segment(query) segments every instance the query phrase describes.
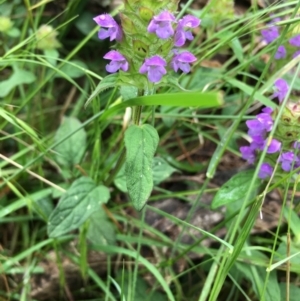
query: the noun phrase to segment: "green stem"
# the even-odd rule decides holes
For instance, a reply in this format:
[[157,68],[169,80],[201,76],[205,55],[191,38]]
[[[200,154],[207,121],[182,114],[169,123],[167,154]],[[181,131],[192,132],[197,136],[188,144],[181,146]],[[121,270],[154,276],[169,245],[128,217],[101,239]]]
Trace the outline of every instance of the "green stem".
[[[126,150],[124,149],[121,154],[115,167],[110,174],[106,181],[105,180],[105,185],[108,186],[112,183],[115,177],[116,176],[123,165],[125,161],[126,157]],[[142,106],[135,106],[133,109],[133,121],[135,125],[139,125],[140,119],[141,118]],[[144,90],[142,89],[141,88],[138,92],[138,96],[142,96],[144,94]]]

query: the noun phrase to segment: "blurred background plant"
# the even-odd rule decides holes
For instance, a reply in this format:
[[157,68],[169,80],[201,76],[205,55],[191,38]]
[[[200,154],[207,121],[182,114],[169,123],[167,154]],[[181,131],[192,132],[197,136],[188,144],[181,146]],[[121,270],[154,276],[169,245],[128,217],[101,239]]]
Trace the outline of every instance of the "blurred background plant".
[[[201,19],[201,26],[193,29],[194,39],[184,47],[198,58],[190,74],[180,74],[177,79],[182,87],[197,92],[221,91],[225,102],[221,107],[207,108],[185,106],[186,99],[164,102],[178,88],[171,85],[157,90],[161,107],[144,99],[142,120],[156,126],[160,139],[153,165],[154,188],[144,211],[136,212],[129,201],[123,168],[116,173],[116,162],[123,152],[123,135],[130,122],[128,105],[135,105],[130,89],[118,89],[114,86],[97,95],[85,110],[84,105],[106,73],[104,56],[112,45],[106,40],[100,41],[97,36],[98,27],[92,19],[102,13],[110,13],[119,23],[118,14],[124,4],[112,1],[40,1],[2,0],[0,4],[0,207],[0,299],[5,300],[230,300],[299,300],[299,200],[297,173],[293,173],[293,182],[288,183],[291,174],[272,183],[259,180],[257,176],[266,148],[252,168],[242,159],[239,148],[251,141],[244,121],[253,119],[265,107],[271,107],[279,113],[274,117],[274,128],[281,116],[281,108],[272,99],[274,82],[281,77],[289,84],[291,99],[299,99],[299,57],[292,58],[292,50],[287,49],[287,56],[279,60],[274,59],[280,45],[287,45],[299,26],[299,1],[217,1],[180,1],[177,18],[189,13]],[[261,34],[277,17],[278,37],[268,44]]]

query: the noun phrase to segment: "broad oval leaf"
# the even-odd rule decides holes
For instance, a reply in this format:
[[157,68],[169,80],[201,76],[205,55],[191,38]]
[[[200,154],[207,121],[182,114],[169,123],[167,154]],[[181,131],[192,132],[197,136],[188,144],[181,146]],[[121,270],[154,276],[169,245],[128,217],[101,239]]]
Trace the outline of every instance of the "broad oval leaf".
[[62,235],[81,226],[89,217],[93,213],[99,210],[101,204],[107,202],[110,197],[110,193],[107,187],[101,185],[97,187],[93,180],[87,177],[81,177],[75,181],[68,190],[61,198],[57,206],[51,214],[48,223],[48,235],[51,237],[57,237]]
[[116,235],[114,226],[110,220],[109,220],[107,215],[103,208],[100,208],[90,216],[89,225],[89,227],[87,233],[87,237],[93,244],[98,245],[115,245],[116,243]]
[[141,210],[143,208],[147,201],[153,188],[153,176],[152,165],[153,159],[159,140],[158,134],[155,128],[147,124],[140,126],[134,125],[128,128],[125,133],[126,160],[125,165],[126,182],[129,195],[133,203],[133,205],[137,210]]
[[[220,188],[214,198],[211,205],[212,209],[215,209],[221,206],[226,205],[230,203],[235,202],[243,198],[247,192],[249,188],[249,184],[251,181],[254,174],[254,170],[248,170],[246,171],[242,171],[235,175]],[[256,189],[261,185],[261,180],[257,179],[253,188]]]
[[174,168],[164,159],[160,157],[155,157],[153,163],[153,183],[156,185],[160,184],[162,182],[168,178],[169,178],[171,174],[177,171],[178,173],[178,170]]
[[59,141],[65,137],[70,135],[65,141],[61,143],[55,148],[57,161],[62,165],[67,167],[71,167],[74,165],[79,163],[85,151],[86,147],[86,133],[83,128],[79,130],[72,135],[74,131],[82,126],[81,122],[77,118],[71,117],[64,117],[62,123],[56,133],[54,138],[55,142]]

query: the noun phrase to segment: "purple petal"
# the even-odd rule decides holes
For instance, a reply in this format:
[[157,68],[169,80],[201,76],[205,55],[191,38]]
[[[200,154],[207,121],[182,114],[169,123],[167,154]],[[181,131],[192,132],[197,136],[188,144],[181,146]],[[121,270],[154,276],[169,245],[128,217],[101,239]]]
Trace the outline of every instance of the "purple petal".
[[164,11],[162,12],[158,15],[153,17],[154,20],[157,21],[167,21],[171,22],[175,21],[175,18],[173,14],[167,11]]
[[282,45],[280,46],[279,46],[276,53],[274,57],[276,59],[282,59],[286,57],[286,50],[284,46]]
[[113,73],[121,69],[124,71],[127,71],[129,67],[129,65],[126,59],[122,54],[117,51],[113,50],[110,51],[104,55],[104,59],[107,59],[112,61],[107,65],[106,66],[106,70],[111,73]]
[[190,69],[190,65],[186,63],[179,62],[179,69],[180,69],[185,73],[189,73],[191,68]]
[[272,96],[272,98],[276,97],[278,98],[280,103],[283,101],[286,96],[287,92],[288,94],[289,87],[286,81],[280,78],[276,80],[274,85],[276,90]]
[[155,56],[145,59],[145,61],[141,67],[140,68],[139,72],[143,74],[147,73],[149,81],[153,82],[155,83],[160,81],[162,77],[166,72],[165,65],[166,67],[166,61],[162,58],[159,56],[155,55]]
[[92,19],[99,25],[99,26],[108,28],[113,27],[115,27],[116,23],[116,22],[110,15],[106,14],[102,14]]
[[160,81],[164,73],[165,74],[166,74],[166,70],[162,67],[150,67],[148,73],[148,78],[151,82],[155,83]]
[[175,19],[174,15],[167,11],[163,11],[158,15],[153,17],[148,26],[147,30],[151,33],[155,33],[159,38],[163,39],[167,39],[175,34],[172,25],[172,24],[175,20]]
[[120,69],[121,65],[121,63],[116,61],[114,61],[110,62],[110,63],[106,65],[106,71],[110,73],[114,73],[118,71]]
[[262,109],[263,112],[269,114],[271,114],[273,111],[273,109],[269,107],[266,107]]
[[279,37],[279,31],[277,26],[273,25],[272,25],[267,28],[261,31],[262,36],[266,43],[268,43],[268,44],[272,42]]
[[104,28],[101,28],[98,32],[98,38],[102,40],[107,38],[110,37],[110,32]]
[[115,50],[113,50],[109,51],[109,52],[105,54],[103,58],[106,59],[114,60],[115,62],[115,60],[122,61],[120,60],[125,60],[125,58],[122,54]]
[[180,25],[178,26],[193,28],[197,27],[201,24],[201,20],[196,17],[192,15],[188,15],[184,16],[181,20],[179,20]]
[[281,146],[281,142],[277,141],[279,140],[273,139],[272,138],[271,142],[268,147],[267,152],[268,153],[270,154],[275,153],[279,151],[280,151]]
[[150,65],[155,66],[166,66],[167,64],[165,60],[159,56],[157,55],[154,56],[150,58],[146,59],[146,64],[150,66]]
[[292,57],[295,58],[300,55],[300,50],[297,50],[293,55]]
[[155,32],[157,28],[157,26],[154,20],[152,19],[149,24],[147,29],[148,31],[148,32],[152,33],[156,33]]
[[273,168],[269,163],[263,163],[260,168],[258,175],[259,178],[262,179],[268,178],[271,177],[272,174],[274,169]]
[[249,164],[253,164],[256,158],[255,153],[255,152],[251,147],[247,146],[242,146],[244,147],[240,147],[240,151],[242,155],[242,158],[246,160]]
[[175,43],[174,43],[176,47],[180,47],[184,45],[186,40],[185,32],[182,30],[177,30],[175,34]]
[[167,39],[172,36],[174,35],[174,31],[171,25],[172,24],[167,23],[165,24],[160,24],[162,25],[158,27],[156,31],[156,35],[161,39]]
[[[118,24],[116,22],[110,15],[106,14],[103,14],[98,16],[93,19],[101,28],[98,34],[99,39],[104,39],[108,37],[110,37],[110,41],[112,41],[115,39],[118,41],[122,40],[122,35],[123,37],[122,31]],[[104,29],[107,28],[108,30]]]
[[296,36],[290,39],[289,42],[291,45],[296,47],[300,47],[300,35],[296,35]]
[[283,153],[282,153],[278,161],[282,163],[281,166],[283,170],[289,172],[291,169],[292,165],[299,162],[299,158],[292,152],[291,151]]

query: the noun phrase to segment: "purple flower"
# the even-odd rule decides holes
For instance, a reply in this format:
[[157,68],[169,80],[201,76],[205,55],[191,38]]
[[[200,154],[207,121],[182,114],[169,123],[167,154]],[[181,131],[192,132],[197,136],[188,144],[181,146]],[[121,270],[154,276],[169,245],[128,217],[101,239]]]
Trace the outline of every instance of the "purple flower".
[[294,58],[300,55],[300,50],[297,50],[293,55],[292,57]]
[[262,165],[260,167],[259,174],[258,172],[258,177],[261,179],[263,179],[271,177],[272,174],[274,169],[273,168],[269,163],[262,163]]
[[172,36],[173,36],[174,32],[173,27],[172,29],[172,24],[175,20],[175,19],[174,15],[167,11],[163,11],[158,15],[153,17],[148,26],[148,32],[152,33],[156,33],[157,36],[161,39],[167,39]]
[[117,51],[113,50],[110,51],[104,55],[104,59],[108,59],[112,61],[106,66],[107,73],[108,72],[113,73],[121,69],[124,71],[127,71],[129,67],[129,65],[126,59],[122,54]]
[[296,164],[298,161],[299,163],[299,158],[291,151],[283,153],[282,153],[279,159],[279,161],[283,170],[289,172],[291,169],[293,162]]
[[273,109],[269,107],[266,107],[262,109],[262,112],[269,114],[271,114],[273,111]]
[[278,97],[280,104],[284,99],[289,89],[289,87],[286,81],[280,78],[275,81],[275,86],[276,90],[272,96],[272,98]]
[[253,164],[254,163],[256,158],[255,151],[252,147],[248,146],[242,146],[244,147],[240,147],[240,151],[242,155],[242,158],[248,162],[249,164]]
[[110,15],[106,14],[102,14],[92,19],[101,27],[101,28],[98,34],[99,39],[104,39],[110,37],[110,41],[112,41],[115,39],[118,41],[122,40],[122,31],[118,24],[117,23]]
[[289,42],[291,45],[296,47],[300,47],[300,35],[296,35],[296,36],[290,39]]
[[250,145],[251,148],[259,150],[263,150],[266,144],[266,141],[263,136],[259,135],[255,135],[257,136],[252,136],[252,141]]
[[268,44],[272,42],[279,37],[279,31],[277,26],[273,25],[268,25],[270,26],[263,30],[261,30],[261,34],[266,43]]
[[300,141],[295,141],[293,144],[293,148],[296,149],[300,149]]
[[167,64],[165,60],[159,56],[157,55],[147,58],[145,60],[139,71],[141,74],[147,73],[149,81],[153,82],[154,83],[159,82],[164,74],[166,74],[166,70],[165,67]]
[[175,45],[176,47],[180,47],[184,45],[187,39],[188,40],[192,41],[194,37],[189,29],[191,28],[195,28],[199,26],[201,22],[199,19],[191,15],[187,15],[178,21],[178,25],[175,34]]
[[196,61],[197,59],[193,54],[187,51],[185,51],[181,53],[176,53],[172,59],[171,64],[171,66],[177,73],[178,69],[179,69],[186,73],[190,72],[190,64]]
[[282,59],[286,57],[286,50],[284,46],[282,45],[281,44],[278,48],[276,53],[275,54],[274,58],[277,59]]
[[279,151],[281,147],[281,142],[277,141],[279,140],[274,139],[273,138],[268,146],[267,153],[271,154],[275,153]]
[[269,113],[261,113],[257,115],[255,120],[250,120],[246,121],[246,124],[249,130],[248,129],[248,133],[250,136],[254,136],[263,135],[267,132],[271,131],[273,124],[273,120]]

